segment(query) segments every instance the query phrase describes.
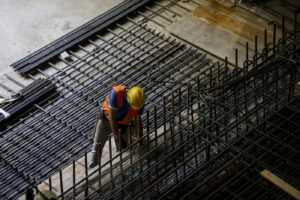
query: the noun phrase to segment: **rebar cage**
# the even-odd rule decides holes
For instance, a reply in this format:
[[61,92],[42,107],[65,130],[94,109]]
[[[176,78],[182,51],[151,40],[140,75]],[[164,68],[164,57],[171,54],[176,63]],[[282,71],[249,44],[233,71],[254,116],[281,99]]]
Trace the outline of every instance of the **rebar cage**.
[[99,199],[222,199],[240,198],[245,199],[290,199],[289,195],[270,182],[261,175],[263,170],[269,170],[295,187],[299,188],[299,133],[300,128],[299,89],[297,85],[299,80],[298,65],[296,61],[299,57],[296,35],[284,39],[273,48],[264,50],[257,59],[250,62],[246,60],[244,69],[236,68],[229,72],[227,64],[218,62],[206,70],[203,74],[199,73],[185,85],[178,85],[171,89],[172,93],[157,101],[154,107],[147,112],[145,122],[148,134],[144,136],[144,144],[141,148],[139,143],[134,143],[127,149],[117,155],[87,177],[61,195],[60,198]]

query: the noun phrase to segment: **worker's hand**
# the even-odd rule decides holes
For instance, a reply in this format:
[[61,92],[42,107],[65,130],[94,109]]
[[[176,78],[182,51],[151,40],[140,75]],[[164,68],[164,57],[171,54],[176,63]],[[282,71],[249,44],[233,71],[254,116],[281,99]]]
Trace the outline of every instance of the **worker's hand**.
[[139,146],[143,146],[144,142],[143,143],[143,139],[139,139]]
[[118,138],[120,137],[114,137],[115,139],[116,146],[117,152],[122,151],[122,149],[124,149],[128,147],[127,144],[127,143],[121,136],[121,139]]
[[122,151],[122,149],[128,148],[126,147],[128,146],[127,143],[121,135],[122,135],[122,130],[120,129],[118,129],[118,133],[115,133],[114,136],[115,139],[117,152]]
[[126,146],[128,146],[126,141],[121,137],[121,148],[124,149],[128,147]]
[[117,153],[118,152],[121,150],[120,147],[119,140],[119,136],[115,134],[114,133],[114,137],[116,146]]

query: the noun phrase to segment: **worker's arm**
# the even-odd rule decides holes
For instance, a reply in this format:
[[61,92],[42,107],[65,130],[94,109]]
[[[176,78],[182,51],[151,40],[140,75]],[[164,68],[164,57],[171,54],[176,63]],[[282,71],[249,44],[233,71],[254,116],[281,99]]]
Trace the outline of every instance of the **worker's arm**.
[[118,141],[119,138],[118,127],[116,119],[116,117],[118,109],[113,108],[109,107],[109,123],[111,127],[113,133],[116,140]]

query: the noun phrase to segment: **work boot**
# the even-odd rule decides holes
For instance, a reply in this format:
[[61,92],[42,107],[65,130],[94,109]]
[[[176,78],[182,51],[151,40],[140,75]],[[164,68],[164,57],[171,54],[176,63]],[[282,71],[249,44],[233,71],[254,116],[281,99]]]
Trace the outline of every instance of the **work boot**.
[[99,145],[94,144],[92,150],[90,157],[90,162],[89,167],[90,169],[93,168],[98,165],[99,161],[98,159],[99,157],[99,147],[98,147]]
[[98,156],[96,152],[91,152],[90,158],[90,162],[89,167],[91,169],[97,166],[98,164]]

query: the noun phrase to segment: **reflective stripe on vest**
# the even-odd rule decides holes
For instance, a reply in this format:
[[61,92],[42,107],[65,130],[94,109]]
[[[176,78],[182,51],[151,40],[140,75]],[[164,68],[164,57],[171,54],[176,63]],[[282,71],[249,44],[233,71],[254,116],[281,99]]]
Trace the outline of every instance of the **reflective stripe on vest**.
[[[122,107],[125,94],[125,89],[130,87],[124,86],[116,86],[112,88],[111,89],[105,100],[103,105],[101,108],[106,118],[109,119],[109,97],[112,90],[113,89],[114,89],[117,97],[117,101],[118,109],[119,109]],[[117,121],[118,124],[127,125],[129,125],[134,118],[135,117],[139,114],[140,110],[134,110],[131,107],[125,116],[122,120],[123,121]]]

